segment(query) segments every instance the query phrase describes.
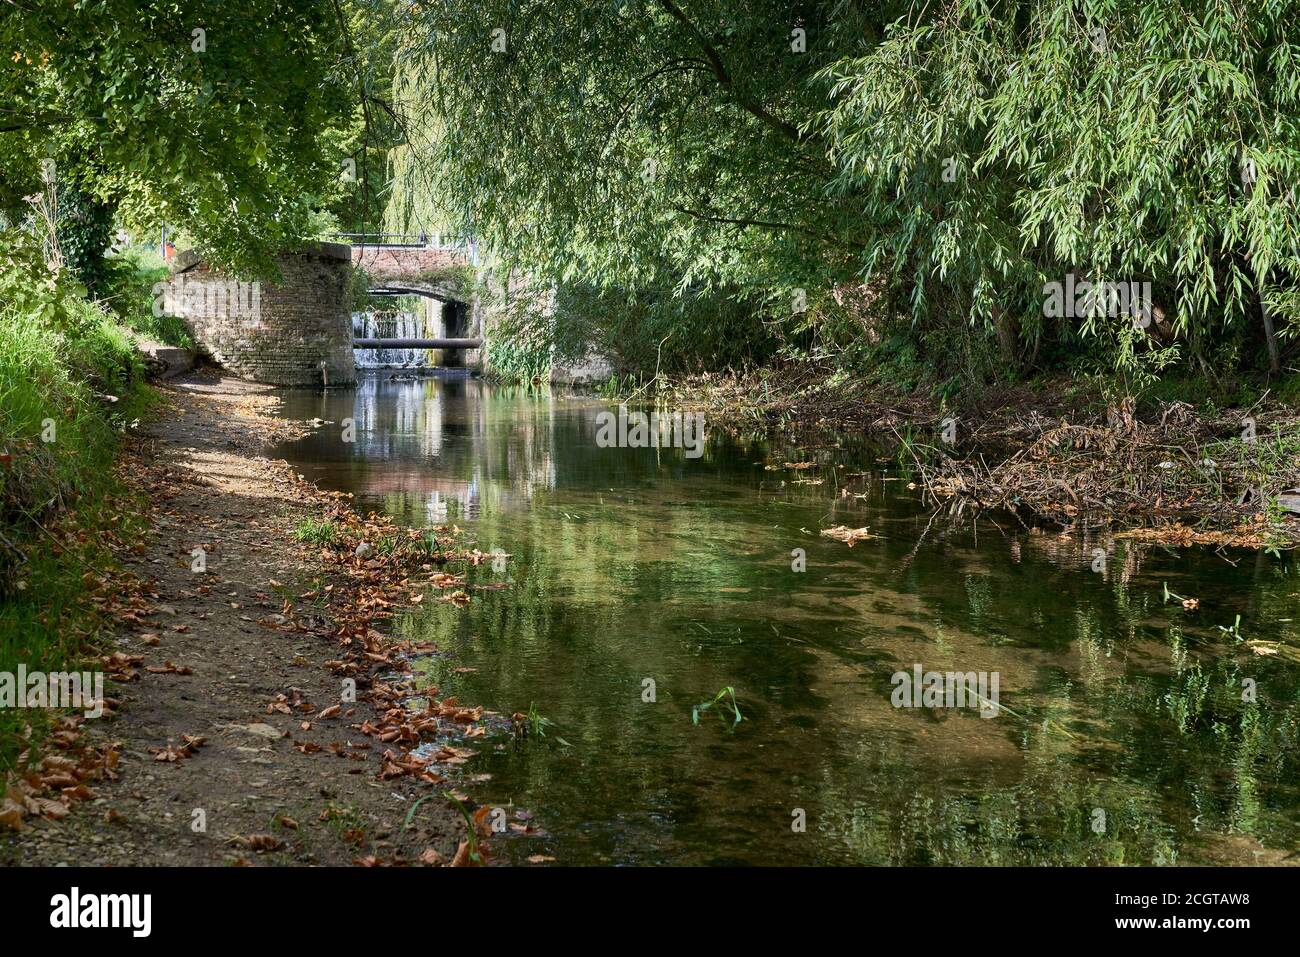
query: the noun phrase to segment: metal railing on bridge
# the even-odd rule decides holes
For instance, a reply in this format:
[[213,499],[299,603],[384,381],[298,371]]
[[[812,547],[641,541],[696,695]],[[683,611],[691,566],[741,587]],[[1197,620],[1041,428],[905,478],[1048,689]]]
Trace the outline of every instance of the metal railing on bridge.
[[330,238],[344,240],[353,245],[368,245],[444,249],[448,250],[465,249],[476,244],[474,238],[450,234],[351,233],[335,233]]

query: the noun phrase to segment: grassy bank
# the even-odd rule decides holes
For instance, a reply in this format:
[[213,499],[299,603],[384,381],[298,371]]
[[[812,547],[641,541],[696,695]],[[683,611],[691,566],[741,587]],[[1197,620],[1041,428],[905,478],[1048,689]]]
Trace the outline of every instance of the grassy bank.
[[144,246],[132,246],[107,259],[110,266],[110,280],[103,299],[104,305],[110,309],[121,324],[142,338],[169,345],[189,348],[193,346],[193,341],[181,317],[166,314],[154,315],[155,285],[166,281],[170,274],[169,266],[155,248]]
[[[131,510],[114,476],[114,463],[124,435],[147,407],[150,397],[129,338],[106,311],[86,300],[77,286],[43,278],[33,262],[20,262],[21,248],[0,279],[7,294],[0,309],[0,672],[16,673],[18,666],[47,672],[74,668],[84,660],[106,615],[106,572],[112,565],[112,552],[132,530]],[[44,734],[59,714],[45,709],[20,709],[0,707],[0,788],[32,738]]]

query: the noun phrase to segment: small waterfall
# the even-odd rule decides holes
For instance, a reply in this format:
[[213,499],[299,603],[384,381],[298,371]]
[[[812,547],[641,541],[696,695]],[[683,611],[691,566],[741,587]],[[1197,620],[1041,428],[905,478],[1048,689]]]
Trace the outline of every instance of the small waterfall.
[[[424,324],[419,314],[408,312],[381,312],[368,311],[352,313],[353,339],[370,338],[426,338]],[[428,350],[418,349],[365,349],[354,351],[357,368],[383,368],[424,366],[428,364]]]

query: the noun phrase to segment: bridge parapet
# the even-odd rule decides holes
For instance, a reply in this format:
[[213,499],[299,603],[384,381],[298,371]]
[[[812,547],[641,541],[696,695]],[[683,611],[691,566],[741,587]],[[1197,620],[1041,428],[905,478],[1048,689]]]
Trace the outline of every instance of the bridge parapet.
[[385,245],[352,245],[351,260],[354,267],[366,271],[373,288],[395,288],[405,291],[416,291],[442,300],[469,303],[474,299],[477,271],[473,256],[462,247],[417,246],[385,244]]

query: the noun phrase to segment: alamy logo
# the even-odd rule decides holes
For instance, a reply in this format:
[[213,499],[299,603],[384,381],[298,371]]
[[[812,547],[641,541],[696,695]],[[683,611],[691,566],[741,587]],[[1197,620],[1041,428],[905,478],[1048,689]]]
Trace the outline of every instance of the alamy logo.
[[103,713],[104,691],[104,674],[100,672],[58,672],[46,673],[39,671],[28,672],[25,665],[19,665],[17,673],[0,672],[0,708],[45,708],[82,710],[86,718],[99,718]]
[[1044,284],[1043,316],[1053,318],[1083,318],[1097,316],[1116,318],[1127,315],[1131,317],[1136,328],[1145,328],[1150,325],[1152,313],[1152,290],[1150,282],[1138,282],[1076,281],[1075,273],[1068,273],[1064,282],[1054,281]]
[[610,411],[602,411],[596,416],[597,428],[596,443],[600,448],[653,448],[674,447],[685,449],[685,458],[698,458],[703,455],[704,437],[703,413],[659,413],[629,412],[626,406],[620,405],[617,415]]
[[897,671],[891,677],[891,684],[896,686],[891,695],[891,702],[895,708],[967,708],[979,710],[982,718],[993,718],[998,712],[1000,672],[950,672],[924,671],[922,664],[915,664],[911,672]]
[[245,282],[234,280],[187,280],[185,274],[179,274],[169,281],[155,283],[152,289],[153,302],[152,311],[155,317],[169,315],[185,318],[217,318],[229,320],[243,320],[251,326],[259,325],[261,317],[261,282]]
[[151,930],[151,894],[93,894],[81,895],[79,888],[74,886],[69,894],[58,894],[51,898],[50,926],[56,928],[130,928],[136,938],[149,937]]

